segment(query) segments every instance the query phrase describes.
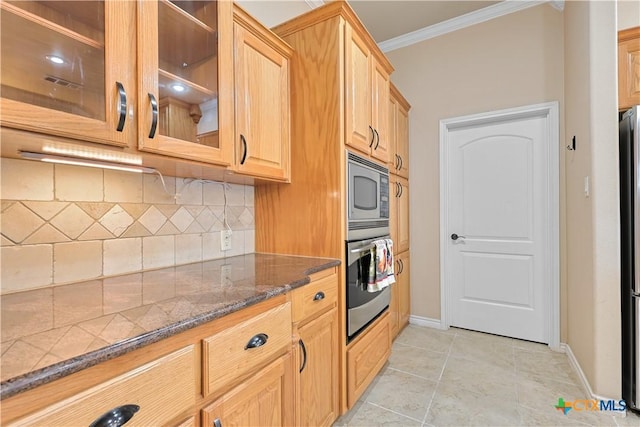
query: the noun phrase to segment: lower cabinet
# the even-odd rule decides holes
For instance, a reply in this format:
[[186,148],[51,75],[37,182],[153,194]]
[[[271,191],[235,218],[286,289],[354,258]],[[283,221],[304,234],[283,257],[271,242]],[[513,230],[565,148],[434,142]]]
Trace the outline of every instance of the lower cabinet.
[[249,380],[242,383],[202,410],[201,418],[202,426],[219,427],[246,426],[281,426],[294,424],[292,400],[293,384],[291,362],[291,355],[288,354],[280,358],[252,376]]
[[152,361],[103,383],[97,385],[75,395],[69,397],[19,420],[11,425],[22,426],[61,426],[84,425],[118,425],[117,421],[130,420],[129,425],[166,425],[177,416],[195,405],[196,388],[194,357],[195,347],[191,345]]
[[337,275],[335,273],[326,277],[317,279],[310,284],[293,292],[292,298],[294,317],[294,335],[298,336],[294,343],[294,351],[298,365],[294,368],[297,375],[296,388],[296,425],[313,427],[331,426],[339,414],[339,337],[337,302],[338,286]]
[[391,339],[389,323],[389,312],[387,311],[370,326],[366,334],[361,336],[351,343],[347,351],[347,404],[350,409],[353,406],[379,372],[390,355],[391,347]]
[[391,299],[389,309],[389,321],[391,336],[393,340],[409,322],[410,312],[410,279],[409,250],[395,255],[395,273],[396,283],[391,288]]

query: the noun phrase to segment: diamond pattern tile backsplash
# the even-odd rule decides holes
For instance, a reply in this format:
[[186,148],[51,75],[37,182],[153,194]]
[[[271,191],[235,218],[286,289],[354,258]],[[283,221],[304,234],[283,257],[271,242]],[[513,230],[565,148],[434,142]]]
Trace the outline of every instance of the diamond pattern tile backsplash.
[[[159,176],[41,163],[25,160],[2,158],[0,190],[1,204],[0,228],[1,234],[1,294],[157,268],[254,252],[255,223],[254,218],[254,187],[185,178],[164,177],[167,192],[163,187]],[[232,229],[232,250],[220,252],[220,233],[225,227],[225,212],[227,225]]]

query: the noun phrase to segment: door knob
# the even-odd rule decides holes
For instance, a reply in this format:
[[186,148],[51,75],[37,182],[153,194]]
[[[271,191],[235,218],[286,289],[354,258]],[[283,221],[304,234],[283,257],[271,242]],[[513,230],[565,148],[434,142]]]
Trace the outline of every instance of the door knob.
[[452,240],[457,241],[459,239],[464,239],[467,237],[459,235],[455,233],[454,233],[450,236]]

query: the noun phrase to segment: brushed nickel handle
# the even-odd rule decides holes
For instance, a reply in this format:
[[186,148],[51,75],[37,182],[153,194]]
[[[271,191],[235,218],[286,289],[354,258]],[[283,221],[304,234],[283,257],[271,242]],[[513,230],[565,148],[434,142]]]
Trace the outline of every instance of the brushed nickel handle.
[[116,129],[118,132],[122,132],[125,124],[126,118],[127,105],[126,94],[123,84],[119,82],[116,82],[117,89],[119,98],[118,106],[117,110],[119,117],[118,123]]
[[158,103],[154,95],[150,93],[148,93],[149,98],[152,109],[152,121],[149,134],[149,138],[152,139],[155,137],[158,121]]

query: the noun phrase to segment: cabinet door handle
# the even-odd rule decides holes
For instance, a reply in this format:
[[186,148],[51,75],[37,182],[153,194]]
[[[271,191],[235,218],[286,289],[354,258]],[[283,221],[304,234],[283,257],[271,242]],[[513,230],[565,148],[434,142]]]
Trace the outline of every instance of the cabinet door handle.
[[376,137],[376,144],[374,149],[377,150],[380,142],[380,139],[378,131],[375,128],[374,130]]
[[300,339],[299,342],[303,355],[303,360],[302,365],[299,370],[300,374],[303,371],[306,366],[307,360],[307,355],[306,348],[302,339]]
[[325,297],[325,296],[324,292],[320,291],[316,293],[313,299],[315,301],[319,301],[324,299]]
[[397,197],[402,197],[403,193],[403,187],[401,183],[398,183],[399,189],[399,196]]
[[396,154],[395,155],[395,169],[398,170],[399,168],[400,160],[400,156]]
[[371,132],[371,141],[369,145],[370,149],[372,147],[375,140],[375,137],[374,130],[370,124],[369,127],[369,128]]
[[123,425],[131,419],[140,408],[138,405],[132,404],[122,405],[107,412],[90,424],[90,427],[118,427]]
[[404,269],[404,265],[402,260],[400,258],[398,261],[400,265],[400,270],[398,274],[402,274]]
[[397,181],[395,184],[396,184],[396,191],[395,195],[396,197],[400,197],[400,185]]
[[155,137],[158,121],[158,104],[156,99],[154,95],[150,93],[148,93],[149,98],[152,109],[152,121],[149,134],[149,138],[152,139]]
[[242,165],[244,164],[246,159],[248,148],[246,140],[244,136],[241,133],[240,138],[243,145],[243,155],[241,160],[240,163]]
[[216,418],[213,422],[213,427],[222,427],[222,424],[219,418]]
[[261,333],[254,336],[249,340],[244,349],[247,350],[247,349],[256,348],[262,346],[267,343],[268,338],[268,334]]
[[395,273],[396,275],[400,275],[401,271],[400,264],[400,260],[398,260],[400,259],[396,260],[397,267],[396,268],[397,272]]
[[119,98],[118,107],[117,111],[118,111],[119,118],[118,123],[116,129],[118,132],[122,132],[124,127],[126,118],[127,106],[126,93],[123,84],[119,82],[116,82],[117,89]]
[[401,156],[398,156],[399,160],[399,165],[398,170],[401,170],[403,166],[403,160]]

